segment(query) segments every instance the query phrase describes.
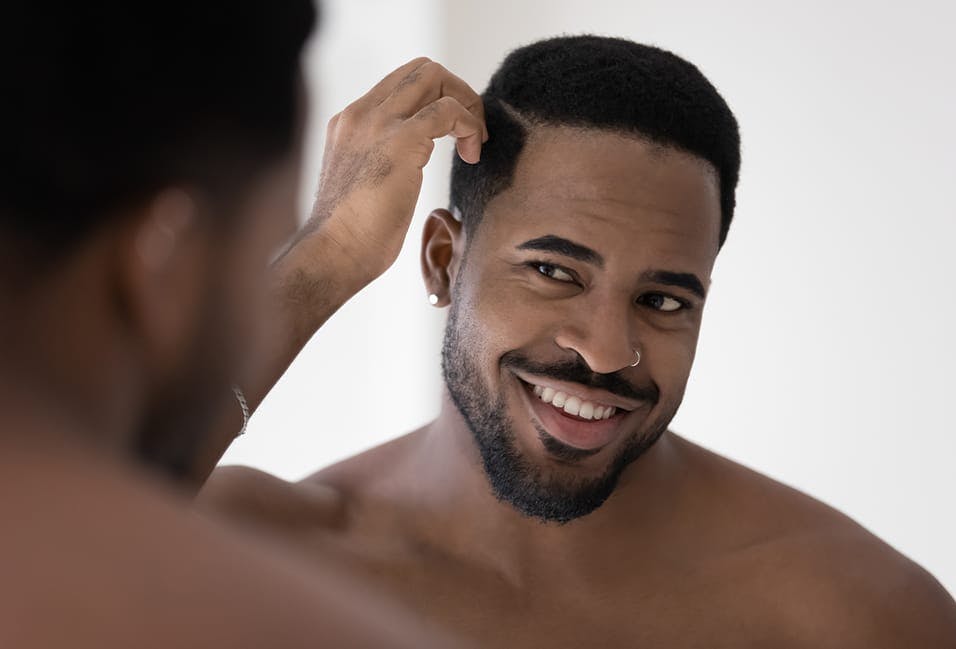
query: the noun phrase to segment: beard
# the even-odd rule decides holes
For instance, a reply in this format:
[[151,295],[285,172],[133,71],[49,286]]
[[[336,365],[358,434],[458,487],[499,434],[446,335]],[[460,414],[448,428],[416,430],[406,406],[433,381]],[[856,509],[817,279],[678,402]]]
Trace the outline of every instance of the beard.
[[[679,403],[664,407],[664,414],[650,424],[644,433],[632,436],[617,453],[602,474],[596,477],[567,476],[529,461],[519,450],[513,423],[506,415],[504,395],[493,395],[483,382],[476,358],[466,350],[482,350],[482,344],[468,344],[464,338],[457,301],[453,303],[446,328],[442,352],[442,370],[448,392],[471,432],[480,454],[484,470],[495,498],[529,517],[562,524],[587,515],[599,508],[614,491],[624,470],[648,450],[662,436],[677,410]],[[526,370],[540,376],[547,376],[607,390],[622,396],[658,403],[660,396],[656,387],[638,389],[616,374],[601,375],[593,373],[581,360],[552,365],[538,364],[515,352],[510,352],[501,358],[500,364]],[[535,424],[544,445],[553,456],[568,461],[578,460],[593,453],[564,445]]]

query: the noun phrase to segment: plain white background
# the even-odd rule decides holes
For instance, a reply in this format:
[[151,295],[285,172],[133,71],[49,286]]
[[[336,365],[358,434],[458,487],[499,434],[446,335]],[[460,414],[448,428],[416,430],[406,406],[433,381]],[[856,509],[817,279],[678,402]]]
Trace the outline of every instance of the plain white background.
[[[629,0],[531,2],[527,0],[326,0],[324,25],[307,61],[313,104],[302,204],[306,213],[318,174],[325,121],[395,67],[419,54],[436,58],[480,90],[509,49],[549,35],[588,32],[626,37],[667,48],[696,63],[726,97],[741,125],[744,159],[734,228],[718,262],[695,367],[683,407],[671,428],[692,440],[805,491],[842,510],[934,573],[952,593],[956,590],[956,430],[952,412],[956,347],[955,255],[956,107],[954,11],[951,2],[919,0],[904,3]],[[251,464],[291,480],[424,424],[437,413],[442,314],[428,307],[418,271],[418,245],[424,214],[446,204],[450,146],[445,143],[428,169],[418,212],[401,259],[382,279],[350,302],[318,334],[253,418],[248,434],[233,445],[223,462]]]

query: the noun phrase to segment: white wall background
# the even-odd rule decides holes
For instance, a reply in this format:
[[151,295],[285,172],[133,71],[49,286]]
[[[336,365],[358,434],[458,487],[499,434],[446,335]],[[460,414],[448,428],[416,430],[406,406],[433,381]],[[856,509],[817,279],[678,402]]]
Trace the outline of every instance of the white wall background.
[[[803,490],[843,510],[934,573],[953,593],[956,589],[956,432],[950,392],[955,389],[956,275],[956,125],[954,5],[943,0],[913,0],[903,3],[732,0],[718,3],[701,0],[553,0],[545,4],[528,0],[325,0],[325,27],[309,58],[313,92],[321,85],[321,101],[314,106],[306,185],[311,195],[318,169],[324,122],[394,67],[419,54],[437,58],[480,90],[504,55],[514,47],[551,34],[590,32],[623,36],[668,48],[696,63],[726,97],[741,123],[744,161],[735,226],[718,263],[697,362],[684,405],[672,428],[693,440]],[[427,171],[423,197],[402,258],[386,276],[346,306],[318,335],[273,392],[224,461],[253,465],[292,479],[428,422],[438,409],[441,314],[428,308],[417,269],[418,239],[424,214],[445,203],[449,145]]]

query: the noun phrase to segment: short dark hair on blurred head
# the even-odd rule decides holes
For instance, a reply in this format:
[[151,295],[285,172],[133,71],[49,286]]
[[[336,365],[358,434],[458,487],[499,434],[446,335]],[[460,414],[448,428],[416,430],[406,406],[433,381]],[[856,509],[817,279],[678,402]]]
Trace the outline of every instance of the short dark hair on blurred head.
[[204,190],[240,193],[244,184],[266,165],[290,152],[298,122],[300,54],[317,18],[311,0],[193,0],[76,2],[71,0],[6,0],[0,9],[0,81],[3,95],[0,125],[0,239],[25,243],[49,255],[67,249],[120,210],[172,184],[187,184]]
[[695,66],[668,51],[623,39],[593,36],[565,36],[542,41],[514,50],[496,71],[483,95],[490,139],[483,148],[481,162],[471,166],[455,158],[451,179],[451,205],[459,211],[467,231],[472,231],[479,222],[490,199],[510,186],[520,153],[526,143],[528,126],[567,126],[601,129],[636,135],[662,145],[693,154],[712,164],[719,177],[721,211],[720,244],[725,241],[733,215],[740,163],[740,145],[737,121],[723,98]]

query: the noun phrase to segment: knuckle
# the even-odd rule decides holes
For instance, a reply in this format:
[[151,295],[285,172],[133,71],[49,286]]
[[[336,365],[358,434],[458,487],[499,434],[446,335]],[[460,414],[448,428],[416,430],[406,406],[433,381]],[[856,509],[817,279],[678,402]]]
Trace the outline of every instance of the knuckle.
[[335,117],[337,124],[341,124],[346,127],[354,124],[358,120],[359,114],[359,110],[354,104],[350,104]]
[[437,114],[444,110],[440,99],[427,105],[422,108],[415,114],[415,118],[419,120],[428,120],[433,118]]
[[457,112],[462,108],[458,100],[453,97],[447,95],[438,99],[435,103],[442,111],[451,112]]
[[440,100],[441,104],[440,109],[442,115],[448,119],[453,119],[462,122],[471,123],[475,118],[458,100],[452,97],[445,97]]
[[454,98],[447,95],[443,95],[445,96],[440,97],[433,102],[433,105],[442,109],[445,110],[454,106],[455,102]]
[[443,76],[445,70],[442,65],[429,59],[421,68],[422,75],[430,81],[437,79]]

